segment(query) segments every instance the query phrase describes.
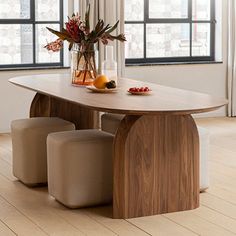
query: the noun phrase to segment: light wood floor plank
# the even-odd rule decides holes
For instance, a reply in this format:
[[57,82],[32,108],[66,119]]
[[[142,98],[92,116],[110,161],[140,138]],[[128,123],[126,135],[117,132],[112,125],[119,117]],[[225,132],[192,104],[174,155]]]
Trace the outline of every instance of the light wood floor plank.
[[85,209],[83,211],[89,216],[98,222],[99,222],[107,228],[108,228],[119,235],[128,236],[145,236],[149,235],[144,229],[135,227],[135,226],[128,221],[116,219],[112,219],[112,210],[111,206],[109,207],[101,207]]
[[207,193],[204,193],[200,195],[201,200],[201,204],[222,214],[236,220],[236,206],[218,197]]
[[217,172],[212,173],[212,170],[210,174],[211,184],[210,182],[211,188],[209,190],[213,188],[211,187],[215,187],[220,188],[233,193],[236,193],[236,178],[229,177],[224,175],[222,175]]
[[3,223],[0,221],[0,236],[13,236],[18,235],[16,234]]
[[209,166],[209,170],[217,171],[219,174],[227,176],[234,178],[236,177],[236,168],[221,164],[218,163],[213,161],[209,161],[210,165]]
[[12,182],[5,178],[0,175],[0,195],[12,205],[15,207],[26,216],[32,220],[37,226],[41,228],[50,235],[56,235],[60,236],[69,235],[85,235],[68,222],[66,221],[55,213],[54,209],[48,206],[48,199],[40,197],[38,190],[34,189],[30,189],[26,187],[19,182]]
[[12,181],[16,181],[17,179],[13,176],[12,171],[12,166],[7,162],[1,158],[0,159],[0,171],[1,175],[2,175],[8,179],[8,180]]
[[56,209],[57,209],[57,214],[61,216],[64,219],[68,220],[74,226],[84,233],[84,234],[92,236],[103,236],[117,235],[117,233],[104,226],[97,221],[92,218],[85,213],[84,210],[80,209],[76,210],[71,210],[67,209],[57,202],[56,201],[52,201],[50,205],[52,207]]
[[199,234],[192,232],[192,231],[185,228],[177,223],[175,223],[172,221],[160,215],[158,216],[153,216],[138,218],[133,219],[129,219],[128,221],[137,226],[143,229],[152,235],[157,236],[161,235],[162,236],[171,236],[169,235],[178,236],[195,236]]
[[134,226],[128,222],[124,220],[120,219],[115,219],[117,220],[112,219],[112,210],[111,206],[106,206],[93,208],[89,208],[74,210],[69,210],[61,205],[56,201],[52,201],[50,205],[57,209],[57,213],[65,219],[69,219],[71,224],[78,228],[87,235],[122,235],[133,236],[131,235],[144,236],[148,234]]
[[4,149],[6,148],[1,148],[1,145],[0,148],[0,158],[6,161],[11,165],[12,163],[12,151],[10,150]]
[[187,212],[182,212],[166,214],[165,216],[178,224],[182,225],[192,231],[201,235],[202,236],[231,236],[235,235],[235,234],[231,232],[216,224],[210,222],[202,218],[195,214],[194,215],[194,211],[185,211]]
[[213,134],[222,134],[227,133],[225,134],[232,133],[236,130],[236,120],[235,118],[225,117],[219,117],[217,118],[199,118],[195,120],[197,124],[198,125],[206,128]]
[[227,135],[227,136],[220,135],[218,136],[214,136],[212,135],[210,139],[211,140],[211,144],[216,145],[222,148],[227,149],[231,151],[232,151],[236,152],[236,144],[235,146],[236,139],[233,139],[231,135],[231,137]]
[[26,217],[14,207],[2,198],[0,196],[0,220],[2,221],[18,235],[26,235],[43,236],[48,235],[43,230],[38,227],[30,220]]
[[233,219],[215,211],[207,207],[203,206],[202,206],[194,211],[193,212],[194,214],[216,225],[220,226],[229,231],[236,234],[236,220]]
[[236,206],[236,193],[235,193],[232,191],[230,191],[226,189],[223,188],[225,187],[219,187],[211,186],[206,192],[211,194],[226,201],[227,201]]
[[11,136],[8,134],[0,134],[0,138],[1,148],[5,148],[5,149],[10,151],[12,150],[12,146],[8,144],[11,144]]
[[231,167],[236,168],[236,152],[225,148],[220,147],[216,145],[210,145],[210,160],[218,163],[222,165],[225,165]]

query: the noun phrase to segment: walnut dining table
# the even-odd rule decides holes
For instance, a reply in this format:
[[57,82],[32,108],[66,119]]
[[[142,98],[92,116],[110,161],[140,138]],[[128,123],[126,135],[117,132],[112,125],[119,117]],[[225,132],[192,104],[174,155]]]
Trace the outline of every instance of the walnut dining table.
[[[199,207],[199,137],[197,127],[191,114],[207,112],[217,109],[227,104],[227,100],[223,98],[215,98],[209,95],[190,91],[122,78],[118,79],[118,88],[116,93],[94,93],[83,87],[73,87],[70,82],[70,74],[42,74],[10,78],[11,83],[36,92],[30,108],[30,117],[50,116],[56,116],[75,123],[78,129],[99,128],[99,112],[126,114],[121,122],[115,135],[113,147],[113,218],[131,218],[194,209]],[[128,88],[136,86],[149,86],[152,90],[151,95],[141,96],[135,96],[127,93]]]

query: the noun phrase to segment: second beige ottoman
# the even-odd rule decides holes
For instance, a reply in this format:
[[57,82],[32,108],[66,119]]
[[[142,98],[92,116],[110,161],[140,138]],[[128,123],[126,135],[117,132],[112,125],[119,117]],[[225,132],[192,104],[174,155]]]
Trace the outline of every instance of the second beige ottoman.
[[101,204],[112,202],[112,153],[113,135],[97,130],[77,130],[77,131],[54,133],[50,134],[47,139],[48,169],[48,184],[49,194],[51,195],[57,200],[69,208],[77,208]]
[[29,186],[34,186],[38,184],[45,183],[47,182],[47,164],[46,141],[47,135],[52,132],[75,130],[74,124],[59,118],[49,117],[40,117],[38,118],[22,119],[13,121],[11,125],[12,144],[13,154],[13,173],[20,181]]
[[126,115],[116,114],[106,113],[101,116],[101,129],[106,132],[113,134],[115,134],[120,124],[120,123],[125,116]]

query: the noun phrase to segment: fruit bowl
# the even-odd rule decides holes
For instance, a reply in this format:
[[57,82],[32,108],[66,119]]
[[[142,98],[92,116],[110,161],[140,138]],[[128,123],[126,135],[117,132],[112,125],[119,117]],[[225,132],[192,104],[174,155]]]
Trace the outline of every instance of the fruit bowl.
[[128,93],[132,94],[133,95],[146,95],[150,94],[152,90],[151,89],[147,87],[142,87],[138,88],[136,87],[132,87],[134,88],[129,88]]

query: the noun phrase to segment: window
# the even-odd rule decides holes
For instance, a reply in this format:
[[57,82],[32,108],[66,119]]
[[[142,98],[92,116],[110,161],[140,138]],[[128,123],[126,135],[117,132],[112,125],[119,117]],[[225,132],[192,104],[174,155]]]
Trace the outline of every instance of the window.
[[214,61],[215,27],[215,0],[126,0],[125,7],[125,32],[127,39],[125,51],[126,60],[126,64],[139,63],[178,62],[199,61]]
[[58,66],[63,66],[63,52],[53,53],[49,53],[44,47],[47,43],[56,39],[54,35],[49,32],[46,28],[46,26],[59,30],[63,25],[63,4],[62,0],[1,0],[0,3],[0,68],[31,67]]

